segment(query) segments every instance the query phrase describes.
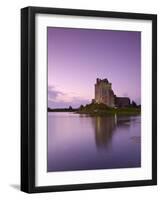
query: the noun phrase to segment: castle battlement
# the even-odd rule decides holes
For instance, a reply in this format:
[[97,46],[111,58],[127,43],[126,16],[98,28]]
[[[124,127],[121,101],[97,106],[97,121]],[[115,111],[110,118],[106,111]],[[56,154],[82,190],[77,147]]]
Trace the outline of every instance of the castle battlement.
[[109,82],[108,79],[104,78],[106,79],[101,79],[97,78],[96,80],[95,89],[95,97],[94,101],[97,103],[101,103],[105,104],[110,107],[126,107],[130,105],[130,99],[127,97],[117,97],[114,93],[112,89],[112,83]]

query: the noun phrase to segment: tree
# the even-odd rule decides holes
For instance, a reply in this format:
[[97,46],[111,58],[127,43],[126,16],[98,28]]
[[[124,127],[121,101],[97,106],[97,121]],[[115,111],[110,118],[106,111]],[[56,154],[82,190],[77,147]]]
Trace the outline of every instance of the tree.
[[135,101],[132,101],[132,107],[137,107],[137,105]]
[[84,107],[82,104],[79,109],[82,110]]
[[73,110],[72,106],[69,106],[69,110]]

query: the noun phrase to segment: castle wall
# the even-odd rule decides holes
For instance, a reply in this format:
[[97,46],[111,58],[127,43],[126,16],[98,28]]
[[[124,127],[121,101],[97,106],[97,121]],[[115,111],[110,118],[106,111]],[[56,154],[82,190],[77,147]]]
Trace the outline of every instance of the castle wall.
[[115,105],[118,107],[126,107],[130,106],[130,99],[127,97],[115,97]]
[[97,79],[97,81],[95,85],[95,102],[98,103],[103,103],[107,105],[108,106],[113,107],[114,105],[114,94],[111,88],[112,84],[107,81],[109,80],[105,79],[101,80],[102,79]]
[[130,99],[127,97],[117,97],[114,93],[112,89],[112,84],[106,79],[102,79],[102,80],[97,78],[95,86],[95,102],[97,103],[101,103],[105,104],[110,107],[128,107],[130,104]]

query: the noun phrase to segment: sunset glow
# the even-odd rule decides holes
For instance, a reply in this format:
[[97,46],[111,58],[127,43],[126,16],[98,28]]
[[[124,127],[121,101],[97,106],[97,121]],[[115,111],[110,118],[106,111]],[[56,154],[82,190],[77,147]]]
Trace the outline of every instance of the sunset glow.
[[116,95],[121,96],[126,96],[140,104],[141,98],[141,32],[120,31],[88,29],[58,28],[48,27],[48,106],[52,108],[59,108],[72,106],[76,108],[83,104],[89,103],[94,96],[94,85],[97,77],[102,78],[107,78],[112,83],[112,87]]

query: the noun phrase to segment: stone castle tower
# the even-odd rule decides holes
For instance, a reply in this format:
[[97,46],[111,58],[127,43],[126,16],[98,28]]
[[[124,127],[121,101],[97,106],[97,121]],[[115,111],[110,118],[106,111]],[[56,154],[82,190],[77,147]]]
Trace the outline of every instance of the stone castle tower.
[[97,78],[96,80],[95,89],[95,99],[92,101],[96,103],[101,103],[105,104],[110,107],[126,107],[130,106],[130,99],[127,97],[117,97],[114,93],[112,89],[112,84],[106,79],[101,79]]
[[98,78],[96,79],[95,90],[95,100],[93,100],[97,103],[103,103],[110,107],[114,107],[115,105],[115,97],[114,93],[112,89],[112,84],[106,79],[102,79],[102,80]]

